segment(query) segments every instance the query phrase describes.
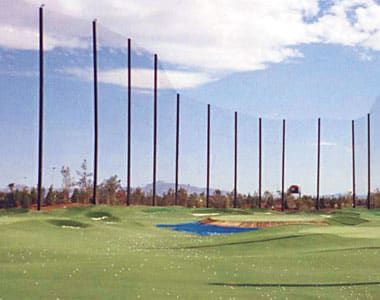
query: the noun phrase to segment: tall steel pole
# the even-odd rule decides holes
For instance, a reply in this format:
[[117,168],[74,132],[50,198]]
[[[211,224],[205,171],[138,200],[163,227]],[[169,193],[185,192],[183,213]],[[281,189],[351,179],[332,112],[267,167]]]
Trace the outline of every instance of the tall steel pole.
[[352,120],[352,193],[353,191],[352,198],[352,207],[355,208],[356,206],[356,166],[355,147],[355,122],[356,121]]
[[237,179],[238,173],[237,175],[238,167],[238,114],[239,113],[235,112],[234,117],[234,204],[234,208],[237,208]]
[[259,172],[258,176],[259,182],[259,196],[258,194],[259,200],[259,205],[258,203],[259,208],[261,208],[262,196],[262,120],[263,119],[259,118],[259,144],[258,142],[259,148]]
[[207,161],[206,180],[206,205],[207,209],[209,207],[210,187],[210,162],[211,138],[211,106],[212,105],[208,104],[207,109]]
[[283,122],[282,139],[282,184],[281,203],[281,210],[284,211],[285,207],[285,150],[286,132],[286,122],[284,118]]
[[131,87],[131,39],[128,39],[128,55],[127,53],[128,59],[128,72],[127,76],[128,82],[128,110],[127,114],[128,114],[127,118],[128,126],[127,131],[128,129],[127,136],[127,199],[126,203],[129,207],[130,203],[131,197]]
[[96,20],[92,21],[93,37],[93,73],[94,95],[94,145],[93,178],[93,196],[92,203],[97,205],[97,187],[98,165],[98,81],[97,58],[97,37],[96,24]]
[[180,128],[180,94],[177,94],[176,113],[176,149],[175,168],[175,205],[178,205],[178,192],[179,172],[179,148]]
[[322,119],[318,118],[318,127],[317,132],[318,130],[317,137],[317,192],[316,203],[315,205],[317,210],[321,209],[320,208],[320,164],[321,138],[321,120]]
[[367,136],[368,146],[368,187],[367,204],[367,208],[370,209],[371,207],[371,123],[370,114],[368,114],[367,117],[367,130],[368,138]]
[[156,181],[157,161],[157,88],[158,76],[157,72],[158,66],[158,58],[156,53],[154,56],[154,99],[153,124],[153,186],[152,205],[155,206],[156,204]]
[[37,200],[37,210],[41,210],[41,203],[43,200],[42,184],[43,168],[43,142],[44,108],[44,38],[43,31],[44,33],[43,10],[43,5],[39,9],[39,122],[38,145],[38,182],[37,191],[38,195]]

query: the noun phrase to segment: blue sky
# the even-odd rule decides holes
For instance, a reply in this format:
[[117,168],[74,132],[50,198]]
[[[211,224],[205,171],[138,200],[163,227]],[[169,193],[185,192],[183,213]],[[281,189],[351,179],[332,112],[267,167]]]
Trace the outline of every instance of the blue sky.
[[[182,183],[205,186],[206,104],[212,103],[212,186],[231,191],[233,183],[233,111],[239,111],[239,190],[252,193],[257,190],[257,117],[264,117],[264,188],[273,191],[280,190],[281,144],[281,118],[287,118],[287,184],[301,184],[304,193],[315,193],[316,143],[316,118],[322,117],[322,193],[348,192],[351,187],[350,119],[357,119],[358,193],[364,193],[366,184],[365,116],[375,104],[380,92],[380,41],[378,37],[380,6],[376,1],[284,1],[280,4],[270,1],[257,1],[253,8],[251,2],[239,1],[232,5],[224,1],[220,8],[201,2],[184,4],[188,10],[170,18],[163,8],[176,10],[177,2],[163,1],[160,7],[149,1],[129,1],[127,10],[124,1],[113,0],[109,2],[99,1],[97,5],[82,1],[46,1],[46,42],[45,170],[44,185],[61,185],[59,170],[62,165],[69,165],[74,172],[86,158],[92,168],[92,100],[90,31],[92,18],[99,18],[100,142],[100,180],[116,174],[125,182],[126,150],[126,68],[125,36],[133,36],[133,115],[132,182],[135,187],[151,182],[153,52],[158,52],[160,63],[158,179],[170,182],[174,181],[175,95],[178,90],[182,94],[180,179]],[[38,5],[36,1],[1,1],[0,7],[9,5],[11,16],[0,13],[0,121],[2,146],[0,150],[0,187],[12,182],[36,185],[38,84],[37,19]],[[380,167],[380,131],[377,126],[380,114],[378,107],[373,116],[373,169]],[[373,186],[379,186],[380,175],[374,170]],[[246,12],[254,8],[253,17]]]

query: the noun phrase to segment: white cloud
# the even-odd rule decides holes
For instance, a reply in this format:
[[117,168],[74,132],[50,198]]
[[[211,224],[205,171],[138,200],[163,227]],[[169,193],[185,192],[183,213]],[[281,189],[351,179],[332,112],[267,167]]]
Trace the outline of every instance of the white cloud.
[[[7,48],[14,48],[24,50],[34,50],[38,48],[38,34],[36,31],[29,28],[6,25],[0,25],[0,46]],[[45,50],[51,50],[57,47],[70,48],[84,48],[89,47],[87,43],[77,38],[67,38],[57,37],[46,35],[44,41],[44,46]]]
[[[158,72],[158,88],[163,89],[183,89],[193,87],[210,82],[217,79],[203,73],[166,70],[165,73]],[[113,69],[105,71],[99,71],[98,76],[99,82],[117,85],[123,87],[127,87],[127,70],[123,68],[119,69]],[[151,69],[133,68],[131,72],[132,83],[134,88],[149,89],[153,89],[153,73]],[[64,70],[64,73],[74,76],[82,80],[90,81],[93,80],[93,74],[91,69],[77,68],[71,68]],[[173,85],[167,78],[174,79]]]
[[38,46],[38,37],[37,33],[32,30],[28,28],[17,28],[13,26],[6,25],[2,25],[0,28],[0,37],[1,35],[0,44],[1,46],[9,48],[13,48],[25,50],[36,49]]
[[[280,63],[292,58],[302,57],[302,53],[297,49],[298,45],[316,43],[337,44],[378,51],[380,47],[380,6],[375,0],[336,0],[326,7],[321,4],[331,3],[315,0],[229,0],[207,1],[201,0],[185,1],[163,0],[159,1],[141,0],[46,0],[46,30],[50,47],[85,47],[91,34],[90,21],[96,17],[100,22],[116,32],[131,37],[141,45],[153,52],[159,53],[161,60],[209,74],[256,70],[265,68],[269,63]],[[36,48],[36,31],[37,10],[40,0],[3,0],[0,4],[0,23],[1,45],[22,49]],[[99,38],[115,46],[125,46],[125,39],[115,35],[107,35],[100,29]],[[195,84],[209,81],[206,77],[198,75],[192,79]],[[72,17],[81,18],[80,21],[55,14],[51,11],[57,11]],[[10,7],[7,14],[1,11],[2,7]],[[16,34],[11,34],[8,30],[15,30]]]
[[332,147],[337,146],[337,144],[333,142],[325,141],[321,141],[321,144],[319,144],[323,147]]
[[[334,147],[338,146],[338,144],[334,142],[326,141],[321,141],[320,144],[321,147]],[[312,143],[313,146],[317,146],[318,144],[315,142]]]

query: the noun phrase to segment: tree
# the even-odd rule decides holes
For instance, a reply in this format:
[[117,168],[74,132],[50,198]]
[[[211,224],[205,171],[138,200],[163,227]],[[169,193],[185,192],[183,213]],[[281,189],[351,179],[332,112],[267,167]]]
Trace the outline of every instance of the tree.
[[92,178],[92,174],[88,170],[87,162],[88,161],[84,160],[79,171],[76,172],[79,177],[77,184],[79,188],[80,192],[80,200],[87,203],[89,200],[91,194]]
[[73,191],[73,192],[71,196],[71,201],[72,203],[76,203],[80,201],[80,192],[78,188],[75,188]]
[[145,197],[145,193],[142,188],[137,188],[133,190],[131,194],[131,204],[139,205],[144,204]]
[[169,205],[173,205],[175,200],[175,191],[171,188],[169,188],[169,190],[167,192],[163,193],[162,197],[162,201],[160,205],[166,206]]
[[267,209],[268,208],[272,208],[272,207],[274,203],[274,197],[272,193],[268,191],[265,191],[263,195],[263,199],[266,204]]
[[224,208],[228,207],[229,204],[226,197],[223,195],[221,190],[217,189],[215,189],[213,194],[210,198],[210,205],[211,207],[220,208]]
[[8,187],[10,191],[7,195],[7,207],[9,208],[14,207],[16,206],[15,195],[15,185],[14,183],[10,183],[8,186]]
[[45,199],[45,204],[47,205],[51,205],[55,203],[55,193],[53,189],[53,185],[50,185],[49,190],[48,188],[48,192]]
[[189,205],[191,207],[198,207],[198,208],[203,206],[202,203],[203,201],[202,200],[197,193],[191,193],[188,199]]
[[101,198],[105,199],[107,204],[110,205],[115,203],[116,201],[116,195],[117,191],[121,188],[121,181],[122,180],[118,179],[117,175],[114,175],[104,181],[100,186],[99,190],[102,197]]
[[9,185],[8,183],[8,187],[11,193],[14,193],[15,189],[15,183],[10,183]]
[[379,208],[380,206],[380,189],[376,189],[374,193],[373,194],[373,204],[374,208]]
[[31,200],[31,204],[33,204],[37,203],[37,191],[35,187],[32,187],[32,188],[30,192]]
[[61,170],[62,180],[62,184],[63,192],[62,197],[63,195],[63,201],[65,202],[69,200],[70,191],[74,184],[73,183],[74,179],[71,175],[71,171],[69,167],[67,166],[62,166]]
[[183,206],[187,206],[188,195],[187,190],[183,188],[179,188],[178,193],[178,204]]

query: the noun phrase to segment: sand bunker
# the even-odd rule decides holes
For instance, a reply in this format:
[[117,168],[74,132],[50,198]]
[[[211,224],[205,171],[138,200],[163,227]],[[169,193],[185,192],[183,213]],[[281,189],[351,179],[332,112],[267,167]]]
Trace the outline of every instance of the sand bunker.
[[81,227],[76,226],[72,226],[62,225],[61,227],[65,229],[81,229]]
[[101,217],[92,217],[91,219],[95,221],[103,220],[108,219],[108,216],[103,216]]
[[217,216],[221,214],[218,213],[193,213],[192,215],[196,217],[202,217]]
[[301,220],[297,221],[293,220],[285,221],[232,221],[216,220],[211,218],[207,218],[201,221],[202,224],[208,224],[218,226],[229,227],[252,228],[263,228],[280,226],[287,225],[327,225],[328,223],[323,220]]

